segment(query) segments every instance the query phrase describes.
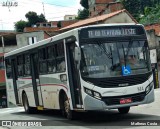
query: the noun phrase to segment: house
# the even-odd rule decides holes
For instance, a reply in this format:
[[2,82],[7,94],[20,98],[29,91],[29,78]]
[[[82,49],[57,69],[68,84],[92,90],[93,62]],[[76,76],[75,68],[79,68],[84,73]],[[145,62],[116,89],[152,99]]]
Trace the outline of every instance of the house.
[[31,27],[26,27],[24,28],[24,32],[33,32],[37,31],[35,32],[40,31],[44,31],[48,33],[49,35],[53,36],[59,33],[58,32],[59,29],[75,23],[78,21],[76,20],[62,20],[60,21],[53,21],[41,23],[37,23],[37,24]]
[[112,13],[106,14],[99,16],[94,17],[83,20],[80,21],[66,27],[60,29],[59,31],[62,32],[67,31],[71,29],[75,29],[73,28],[84,26],[96,24],[102,24],[117,23],[137,23],[137,22],[127,10],[123,9],[123,10],[116,11]]
[[89,13],[90,17],[93,17],[105,14],[108,14],[116,11],[124,9],[123,8],[123,4],[122,6],[121,2],[117,2],[116,0],[88,0],[89,9]]
[[160,59],[160,24],[156,23],[157,24],[146,25],[145,28],[147,35],[149,43],[150,50],[151,49],[156,49],[157,51],[157,57],[159,61]]
[[19,34],[16,35],[17,45],[18,49],[19,48],[29,45],[33,44],[44,39],[46,39],[50,37],[51,37],[47,32],[43,31],[38,31],[36,32],[26,32]]

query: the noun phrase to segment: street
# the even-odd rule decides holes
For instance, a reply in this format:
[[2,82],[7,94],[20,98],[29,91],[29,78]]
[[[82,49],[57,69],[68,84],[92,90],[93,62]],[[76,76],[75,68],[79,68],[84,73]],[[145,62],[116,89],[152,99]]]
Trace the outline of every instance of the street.
[[[160,89],[156,89],[155,92],[155,102],[147,105],[142,105],[134,107],[132,107],[129,113],[125,115],[119,114],[117,110],[111,110],[104,112],[96,112],[84,113],[78,114],[78,116],[77,120],[70,121],[64,118],[63,117],[58,111],[44,111],[40,113],[36,114],[26,114],[24,111],[23,107],[8,108],[4,109],[0,109],[0,120],[15,120],[32,121],[37,121],[41,120],[43,121],[41,122],[46,124],[46,126],[40,127],[21,127],[17,126],[13,127],[0,127],[0,129],[32,129],[30,128],[39,129],[55,129],[53,128],[60,129],[70,129],[74,128],[81,129],[87,129],[94,128],[92,129],[103,128],[101,129],[112,128],[120,129],[122,128],[129,129],[133,128],[138,129],[143,129],[143,128],[147,129],[151,128],[156,129],[158,129],[160,125],[160,103],[159,105],[160,99],[159,101],[160,95]],[[142,123],[146,122],[146,121],[151,123],[158,123],[158,126],[151,126],[153,127],[148,126],[146,127],[141,125],[137,126],[133,126],[132,127],[131,122],[137,122]]]

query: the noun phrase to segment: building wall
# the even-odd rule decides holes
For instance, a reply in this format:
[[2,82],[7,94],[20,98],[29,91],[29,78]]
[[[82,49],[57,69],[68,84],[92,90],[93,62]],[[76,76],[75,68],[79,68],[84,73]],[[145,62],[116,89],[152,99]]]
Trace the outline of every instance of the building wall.
[[132,20],[134,19],[130,19],[132,18],[128,16],[130,15],[128,15],[124,12],[122,13],[121,13],[104,21],[103,23],[107,23],[105,24],[110,23],[136,23]]
[[64,18],[64,20],[74,20],[76,17],[76,15],[65,15]]
[[[5,53],[9,52],[18,48],[16,45],[11,45],[9,46],[5,46],[4,51]],[[3,48],[1,46],[0,48],[0,52],[3,52]]]
[[37,41],[37,42],[43,40],[44,38],[44,32],[43,31],[41,32],[32,32],[28,33],[18,34],[16,35],[17,43],[18,48],[19,48],[29,45],[29,37],[36,37]]

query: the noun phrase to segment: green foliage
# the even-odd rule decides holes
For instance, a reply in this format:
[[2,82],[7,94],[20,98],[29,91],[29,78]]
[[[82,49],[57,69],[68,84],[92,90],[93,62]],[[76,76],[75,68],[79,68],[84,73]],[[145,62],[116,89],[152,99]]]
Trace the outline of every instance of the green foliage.
[[82,9],[84,10],[79,9],[78,12],[78,17],[77,15],[76,19],[80,20],[88,18],[89,14],[89,13],[88,9]]
[[159,3],[160,5],[160,0],[120,0],[124,6],[126,10],[127,9],[129,11],[136,20],[143,24],[147,24],[154,23],[158,21],[159,21],[159,15],[160,13],[158,9],[160,9],[159,6],[160,6]]
[[23,29],[26,27],[32,27],[30,26],[34,25],[39,22],[47,22],[47,20],[46,20],[44,15],[43,14],[37,15],[37,13],[36,12],[28,11],[30,12],[26,13],[25,17],[26,17],[28,21],[22,21],[24,20],[17,21],[14,25],[17,32],[23,32]]
[[24,28],[26,27],[27,23],[26,21],[20,20],[21,21],[17,21],[14,26],[17,32],[23,32]]
[[160,23],[160,5],[156,5],[156,7],[146,7],[144,12],[145,12],[143,17],[141,18],[139,22],[142,24],[148,25],[146,24]]
[[89,9],[88,0],[81,0],[80,3],[82,6],[83,7],[86,9]]
[[46,20],[44,15],[43,14],[37,15],[37,13],[32,11],[29,11],[25,16],[27,19],[29,23],[29,26],[31,26],[39,22],[45,22],[48,20]]

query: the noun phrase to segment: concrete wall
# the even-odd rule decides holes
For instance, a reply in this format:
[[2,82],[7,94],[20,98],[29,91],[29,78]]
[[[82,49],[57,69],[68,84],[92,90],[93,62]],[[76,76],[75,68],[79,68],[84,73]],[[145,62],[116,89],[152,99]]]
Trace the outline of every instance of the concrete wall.
[[128,17],[130,16],[124,12],[122,13],[121,13],[115,16],[110,18],[103,22],[107,24],[108,23],[136,23],[130,18],[132,17]]
[[155,31],[153,30],[147,30],[146,32],[149,44],[150,49],[155,48],[157,48],[159,45],[158,40],[157,42],[158,38],[155,34]]
[[16,35],[17,43],[18,48],[19,48],[29,45],[29,37],[36,37],[37,38],[37,42],[43,40],[44,38],[44,32],[43,31],[41,32],[32,32],[28,33],[18,34]]
[[[14,46],[12,45],[10,46],[4,46],[4,51],[5,53],[9,52],[18,48],[15,44]],[[0,48],[0,52],[2,53],[3,52],[3,48],[1,46]]]

